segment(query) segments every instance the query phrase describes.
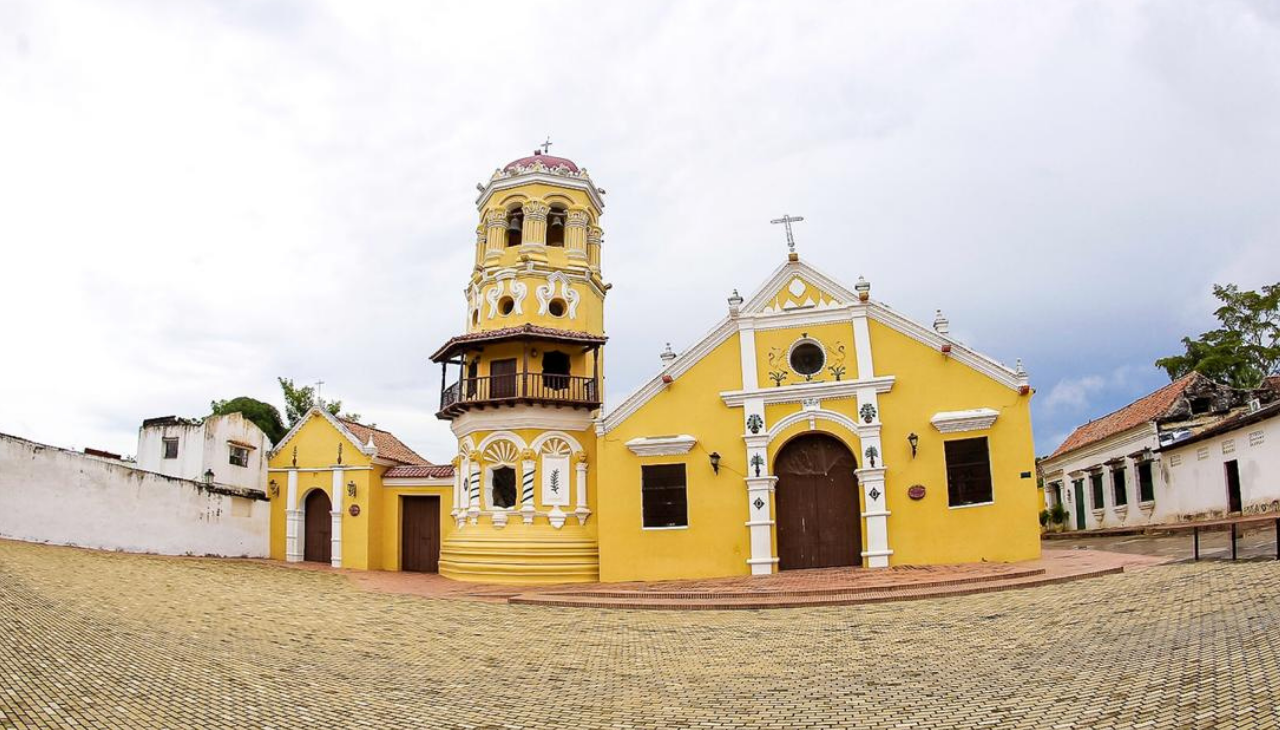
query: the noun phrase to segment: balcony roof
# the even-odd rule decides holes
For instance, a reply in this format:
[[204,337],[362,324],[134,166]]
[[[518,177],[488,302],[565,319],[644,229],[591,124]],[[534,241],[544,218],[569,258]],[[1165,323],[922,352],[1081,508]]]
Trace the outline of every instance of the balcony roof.
[[431,356],[432,362],[440,362],[448,359],[459,352],[476,349],[486,343],[519,340],[528,340],[549,341],[581,344],[587,346],[600,346],[608,340],[606,336],[576,331],[564,330],[525,323],[526,324],[500,329],[474,332],[453,337]]

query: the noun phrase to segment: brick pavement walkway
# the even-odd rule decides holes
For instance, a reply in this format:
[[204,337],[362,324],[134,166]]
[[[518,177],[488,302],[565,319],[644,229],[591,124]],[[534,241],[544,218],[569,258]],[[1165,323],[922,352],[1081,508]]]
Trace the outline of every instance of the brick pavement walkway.
[[476,728],[805,727],[1280,728],[1280,568],[1275,562],[1178,564],[1040,588],[896,604],[731,612],[677,612],[547,608],[468,601],[440,601],[363,590],[341,575],[240,561],[149,557],[0,542],[0,728],[212,728],[467,727]]

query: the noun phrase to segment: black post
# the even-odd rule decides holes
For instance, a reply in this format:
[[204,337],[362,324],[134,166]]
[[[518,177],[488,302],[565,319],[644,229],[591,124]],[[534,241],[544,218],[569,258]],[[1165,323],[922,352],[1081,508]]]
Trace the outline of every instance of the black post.
[[1237,524],[1233,521],[1230,526],[1231,550],[1231,558],[1234,562],[1237,558]]
[[1193,530],[1194,560],[1196,561],[1200,561],[1200,550],[1199,527],[1194,525]]

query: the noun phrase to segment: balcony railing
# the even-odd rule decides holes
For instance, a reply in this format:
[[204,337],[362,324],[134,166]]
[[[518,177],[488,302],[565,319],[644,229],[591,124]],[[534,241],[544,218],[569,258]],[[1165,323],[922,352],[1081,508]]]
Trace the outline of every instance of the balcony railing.
[[593,408],[600,406],[598,381],[595,377],[554,374],[538,372],[524,372],[462,379],[443,389],[441,395],[440,415],[450,415],[474,407],[532,402]]

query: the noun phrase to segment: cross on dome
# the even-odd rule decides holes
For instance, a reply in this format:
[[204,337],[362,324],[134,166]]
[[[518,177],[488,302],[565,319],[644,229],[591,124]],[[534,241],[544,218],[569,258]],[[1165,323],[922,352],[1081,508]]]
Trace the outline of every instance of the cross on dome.
[[537,146],[542,148],[542,154],[549,154],[549,147],[553,144],[550,139],[549,135],[548,135],[545,142]]

